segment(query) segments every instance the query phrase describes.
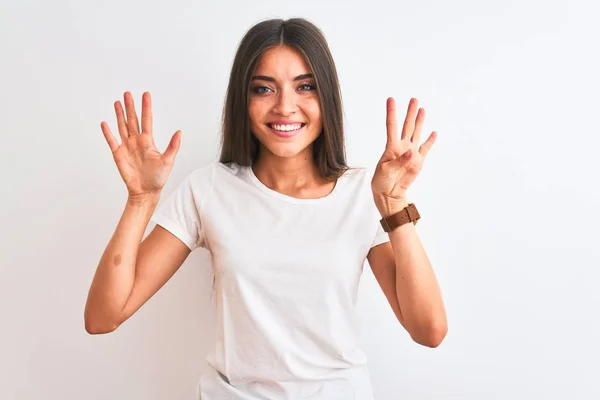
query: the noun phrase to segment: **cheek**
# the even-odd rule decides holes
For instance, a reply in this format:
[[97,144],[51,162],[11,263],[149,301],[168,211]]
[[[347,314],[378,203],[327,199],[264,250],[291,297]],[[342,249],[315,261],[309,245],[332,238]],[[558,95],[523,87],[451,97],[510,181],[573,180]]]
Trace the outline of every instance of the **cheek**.
[[262,114],[263,116],[262,108],[258,102],[254,101],[250,101],[249,104],[248,108],[248,112],[250,120],[251,123],[254,124],[261,120]]
[[321,113],[319,105],[318,104],[306,110],[308,115],[307,115],[310,120],[313,124],[317,124],[320,125],[321,123]]
[[298,102],[298,106],[300,110],[304,115],[307,118],[313,123],[320,123],[321,119],[320,103],[317,96],[313,98],[305,98]]

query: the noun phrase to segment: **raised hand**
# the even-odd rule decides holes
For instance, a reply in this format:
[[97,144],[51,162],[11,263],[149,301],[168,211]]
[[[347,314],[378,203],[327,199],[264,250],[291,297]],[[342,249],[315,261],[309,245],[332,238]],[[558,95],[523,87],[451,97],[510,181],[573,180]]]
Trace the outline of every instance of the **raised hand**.
[[407,205],[407,191],[421,170],[426,156],[433,145],[437,136],[437,132],[433,131],[424,143],[418,148],[425,115],[425,109],[418,109],[418,101],[414,97],[410,100],[400,139],[398,137],[395,106],[394,98],[387,98],[387,116],[386,120],[387,132],[387,141],[385,150],[377,165],[371,184],[375,202],[381,214],[387,216],[399,211]]
[[136,198],[160,193],[168,178],[181,143],[181,131],[179,130],[173,135],[165,152],[161,154],[155,146],[152,129],[152,114],[151,97],[149,92],[144,92],[142,98],[141,130],[135,109],[133,95],[129,92],[124,92],[124,99],[126,114],[125,116],[120,100],[114,103],[119,133],[121,138],[120,146],[114,137],[107,123],[102,120],[101,127],[102,131],[112,153],[119,172],[126,185],[130,198]]

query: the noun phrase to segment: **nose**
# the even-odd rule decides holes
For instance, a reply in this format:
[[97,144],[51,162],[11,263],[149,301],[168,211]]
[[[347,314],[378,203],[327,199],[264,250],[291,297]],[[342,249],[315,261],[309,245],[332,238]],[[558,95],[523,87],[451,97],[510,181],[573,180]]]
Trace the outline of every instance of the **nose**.
[[296,96],[294,89],[284,88],[280,90],[280,91],[277,97],[277,101],[274,107],[274,112],[284,116],[292,114],[297,111]]

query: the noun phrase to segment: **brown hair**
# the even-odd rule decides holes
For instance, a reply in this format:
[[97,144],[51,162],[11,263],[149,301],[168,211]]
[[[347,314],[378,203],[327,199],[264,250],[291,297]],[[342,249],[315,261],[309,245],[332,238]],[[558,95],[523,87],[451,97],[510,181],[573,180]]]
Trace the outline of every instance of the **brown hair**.
[[287,45],[299,51],[304,57],[316,80],[316,87],[320,102],[323,130],[313,143],[314,162],[323,177],[328,180],[335,180],[344,174],[349,168],[346,162],[341,95],[336,68],[326,40],[321,31],[313,23],[301,18],[293,18],[288,20],[274,19],[262,21],[250,28],[242,39],[234,59],[229,81],[223,112],[220,163],[233,162],[243,166],[249,166],[257,159],[259,151],[259,140],[251,133],[248,109],[248,92],[251,79],[260,58],[267,49],[281,45]]

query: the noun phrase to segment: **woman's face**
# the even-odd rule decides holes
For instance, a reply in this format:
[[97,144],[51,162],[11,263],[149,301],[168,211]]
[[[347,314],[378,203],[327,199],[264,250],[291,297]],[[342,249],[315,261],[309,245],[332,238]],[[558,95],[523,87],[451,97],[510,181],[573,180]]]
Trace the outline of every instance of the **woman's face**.
[[280,46],[267,50],[260,59],[249,86],[249,108],[250,128],[261,144],[261,158],[265,151],[279,157],[305,156],[312,151],[311,145],[321,132],[322,126],[319,97],[317,93],[315,80],[307,64],[301,54],[296,50],[287,46]]

